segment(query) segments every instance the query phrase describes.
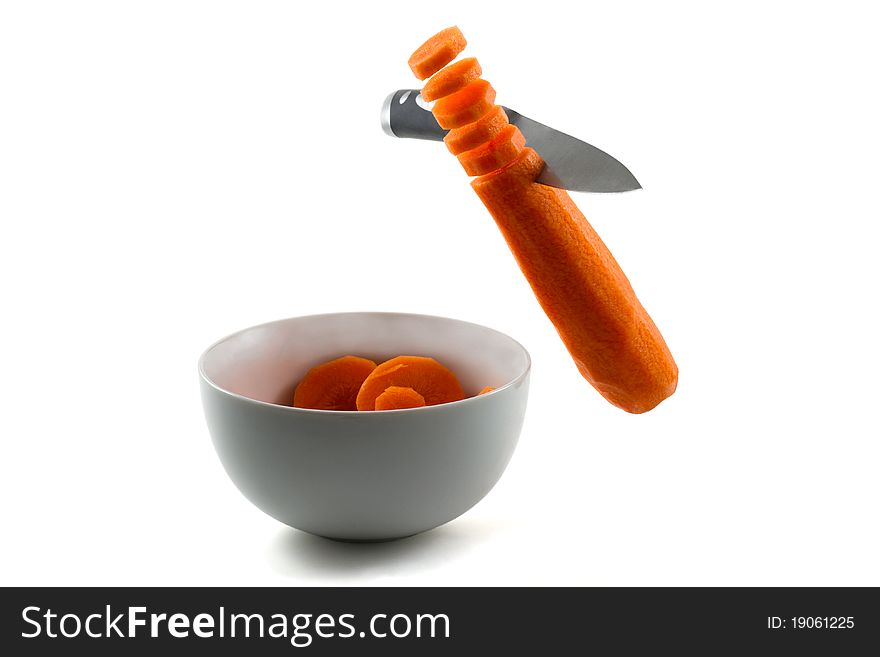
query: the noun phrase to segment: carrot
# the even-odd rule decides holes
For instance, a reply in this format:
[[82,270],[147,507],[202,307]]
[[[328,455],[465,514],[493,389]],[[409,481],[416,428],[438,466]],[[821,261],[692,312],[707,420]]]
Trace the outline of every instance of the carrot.
[[456,25],[445,29],[430,38],[415,51],[409,59],[408,64],[417,78],[423,80],[433,75],[450,62],[465,49],[467,43],[465,37]]
[[506,125],[494,139],[474,149],[465,152],[457,157],[469,176],[478,176],[486,174],[498,169],[511,162],[525,146],[526,141],[520,130],[515,125]]
[[444,138],[444,142],[451,153],[455,155],[471,150],[484,143],[493,139],[503,128],[509,124],[507,115],[501,106],[496,105],[478,120],[458,128],[450,130]]
[[390,386],[381,394],[375,399],[375,410],[379,411],[384,410],[389,410],[415,408],[427,406],[424,397],[410,387]]
[[362,383],[377,366],[374,362],[367,359],[348,355],[322,364],[310,369],[297,386],[295,390],[293,405],[300,408],[327,410],[357,410],[356,399]]
[[420,93],[424,101],[430,102],[449,95],[461,89],[471,82],[479,78],[482,73],[481,67],[476,58],[465,58],[444,68],[434,75],[424,86]]
[[480,390],[477,396],[483,395],[492,392],[496,390],[496,388],[492,387],[485,387],[481,390]]
[[481,78],[436,102],[432,111],[441,127],[453,129],[446,138],[447,148],[462,159],[467,171],[496,168],[470,183],[494,218],[541,305],[558,332],[582,375],[610,402],[629,412],[640,413],[650,410],[675,391],[679,372],[668,348],[613,256],[565,191],[537,184],[535,180],[545,163],[533,149],[524,148],[511,160],[501,156],[474,164],[476,154],[488,152],[504,127],[489,131],[486,127],[498,125],[497,109],[490,119],[496,92]]
[[534,150],[526,147],[509,166],[472,181],[471,185],[495,220],[543,309],[556,328],[582,375],[611,403],[631,413],[644,413],[675,392],[679,369],[657,328],[638,300],[628,280],[608,249],[565,191],[534,183],[544,163]]
[[477,79],[456,92],[437,101],[432,109],[435,118],[441,127],[445,129],[459,128],[478,119],[491,110],[494,105],[496,93],[490,84],[484,79]]
[[412,388],[422,396],[428,406],[460,400],[464,398],[464,392],[455,375],[448,369],[432,358],[413,356],[398,356],[381,364],[364,380],[356,399],[357,409],[361,411],[376,410],[376,399],[391,386]]

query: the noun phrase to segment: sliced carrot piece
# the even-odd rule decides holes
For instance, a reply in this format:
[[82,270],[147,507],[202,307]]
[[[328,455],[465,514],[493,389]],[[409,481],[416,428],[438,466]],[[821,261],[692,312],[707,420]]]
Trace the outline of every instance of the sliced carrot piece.
[[376,410],[376,399],[391,386],[412,388],[422,396],[428,406],[460,400],[464,398],[464,392],[454,373],[432,358],[413,356],[399,356],[379,365],[364,381],[357,396],[356,404],[359,411]]
[[624,273],[606,246],[565,191],[534,183],[544,163],[534,150],[526,147],[509,166],[472,181],[472,186],[495,220],[540,304],[555,327],[582,375],[611,403],[631,413],[644,413],[675,392],[678,378],[678,368],[664,340],[651,318],[640,303]]
[[444,68],[437,73],[426,83],[421,92],[423,100],[430,102],[454,93],[480,77],[482,70],[477,58],[465,58]]
[[375,399],[375,411],[424,407],[426,404],[424,397],[410,387],[390,386]]
[[310,369],[297,386],[294,395],[293,406],[301,408],[328,410],[357,410],[356,399],[361,386],[370,373],[376,369],[376,364],[372,361],[364,358],[348,355],[322,364]]
[[469,176],[481,176],[501,168],[513,161],[526,144],[525,138],[517,127],[513,125],[507,125],[493,140],[458,156],[459,161]]
[[447,129],[459,128],[478,119],[491,110],[494,105],[496,93],[492,87],[485,79],[477,79],[458,91],[437,101],[432,110],[435,118],[442,128]]
[[454,156],[475,148],[493,139],[503,128],[509,124],[507,115],[501,106],[495,105],[493,108],[476,121],[449,131],[444,139],[447,148]]
[[477,190],[479,185],[485,185],[495,178],[504,174],[515,180],[525,180],[534,181],[542,170],[545,164],[543,160],[533,148],[525,147],[513,161],[504,167],[471,181],[471,187]]
[[477,396],[483,395],[492,392],[496,390],[496,388],[492,387],[484,387],[478,394]]
[[456,25],[445,29],[431,37],[416,50],[409,59],[408,64],[417,78],[423,80],[433,75],[450,62],[464,50],[467,44],[465,37]]

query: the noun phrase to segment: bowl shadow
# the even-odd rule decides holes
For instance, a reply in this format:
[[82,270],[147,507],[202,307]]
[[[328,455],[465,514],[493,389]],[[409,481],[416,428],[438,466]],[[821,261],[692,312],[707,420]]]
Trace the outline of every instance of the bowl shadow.
[[268,562],[275,571],[284,576],[307,579],[372,579],[421,573],[460,558],[489,535],[491,528],[459,519],[435,529],[402,539],[383,542],[345,542],[324,538],[291,528],[285,527],[275,537],[268,549]]

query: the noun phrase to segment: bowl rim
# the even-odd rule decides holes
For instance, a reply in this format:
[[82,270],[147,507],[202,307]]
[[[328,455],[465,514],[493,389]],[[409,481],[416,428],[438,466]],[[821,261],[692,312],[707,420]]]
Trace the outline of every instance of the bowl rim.
[[[423,412],[434,409],[440,409],[472,403],[488,398],[520,383],[529,375],[532,365],[532,360],[529,352],[521,343],[504,332],[475,322],[430,314],[387,311],[341,311],[343,312],[321,313],[289,317],[253,325],[233,332],[215,341],[203,351],[198,360],[198,372],[202,381],[222,394],[240,401],[275,409],[292,414],[323,415],[352,417],[356,415],[366,417],[386,416],[392,414]],[[472,396],[458,401],[417,408],[383,410],[379,411],[350,411],[301,408],[254,399],[226,389],[214,382],[206,373],[204,367],[208,355],[215,347],[248,331],[298,319],[316,319],[330,317],[337,317],[343,315],[409,317],[449,321],[472,326],[497,334],[513,342],[523,353],[526,361],[525,368],[512,380],[488,393]]]

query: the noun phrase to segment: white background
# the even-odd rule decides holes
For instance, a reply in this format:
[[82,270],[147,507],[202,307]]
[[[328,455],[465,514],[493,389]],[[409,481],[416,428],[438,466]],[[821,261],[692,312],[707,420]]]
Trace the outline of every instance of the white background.
[[[3,584],[222,584],[880,585],[878,380],[878,168],[877,25],[861,3],[737,3],[724,11],[711,3],[547,2],[408,2],[397,3],[209,2],[9,2],[0,7],[0,273],[3,317],[0,362],[3,533],[0,578]],[[239,328],[282,317],[347,310],[398,310],[456,317],[492,326],[522,341],[534,358],[532,393],[520,446],[500,484],[475,509],[440,529],[397,543],[362,546],[331,543],[282,526],[250,505],[227,479],[213,451],[200,408],[195,361],[205,346]],[[388,91],[418,85],[405,64],[410,52],[435,30],[458,23],[503,103],[607,150],[627,164],[645,188],[627,195],[578,195],[575,199],[616,255],[671,347],[681,371],[678,393],[645,416],[631,416],[609,405],[580,377],[458,164],[440,144],[391,139],[379,129],[378,109]]]

